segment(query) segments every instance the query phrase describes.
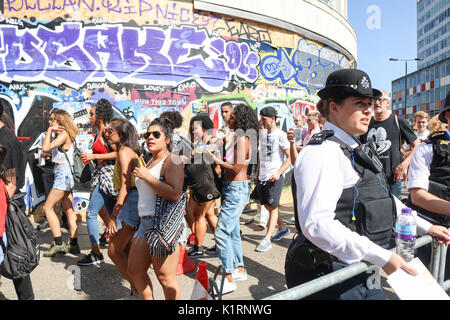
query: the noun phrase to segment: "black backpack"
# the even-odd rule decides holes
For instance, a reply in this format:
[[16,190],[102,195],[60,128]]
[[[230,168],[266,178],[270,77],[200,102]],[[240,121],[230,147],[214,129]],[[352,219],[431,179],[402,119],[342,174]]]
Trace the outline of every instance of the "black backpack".
[[5,231],[7,238],[7,243],[6,247],[1,236],[0,242],[4,255],[4,259],[0,267],[0,274],[5,277],[11,279],[20,278],[29,274],[36,268],[39,263],[40,256],[40,252],[37,240],[37,233],[30,221],[20,208],[18,200],[25,195],[25,193],[15,194],[11,200],[7,194],[9,205],[5,223]]

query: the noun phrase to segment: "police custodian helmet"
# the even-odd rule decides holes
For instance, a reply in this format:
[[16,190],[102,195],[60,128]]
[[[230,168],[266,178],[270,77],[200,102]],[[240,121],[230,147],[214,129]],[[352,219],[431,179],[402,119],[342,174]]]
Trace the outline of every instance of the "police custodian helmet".
[[445,112],[450,110],[450,92],[448,92],[445,101],[444,108],[439,114],[439,120],[444,123],[447,123],[447,121],[445,117]]
[[339,97],[343,98],[351,96],[367,98],[376,99],[382,96],[382,93],[378,90],[372,88],[370,78],[364,71],[357,69],[341,69],[331,73],[327,78],[325,87],[317,93],[319,97],[323,99],[328,98],[335,98]]

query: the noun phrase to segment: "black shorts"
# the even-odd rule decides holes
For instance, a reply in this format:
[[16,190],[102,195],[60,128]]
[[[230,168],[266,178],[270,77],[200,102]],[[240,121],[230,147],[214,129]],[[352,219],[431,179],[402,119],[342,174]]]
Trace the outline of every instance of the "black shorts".
[[266,181],[262,181],[258,180],[257,186],[259,194],[260,204],[275,207],[279,206],[280,200],[281,195],[285,180],[284,176],[280,176],[279,180],[272,182]]

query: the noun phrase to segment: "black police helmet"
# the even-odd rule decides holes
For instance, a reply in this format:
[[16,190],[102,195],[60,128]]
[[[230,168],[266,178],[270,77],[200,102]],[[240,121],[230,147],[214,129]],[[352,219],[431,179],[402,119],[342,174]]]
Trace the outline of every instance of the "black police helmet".
[[364,71],[357,69],[341,69],[331,73],[327,78],[325,87],[317,93],[320,98],[345,98],[350,96],[367,98],[376,99],[382,96],[382,93],[378,90],[372,88],[370,78]]
[[447,123],[447,121],[445,117],[445,112],[450,110],[450,90],[447,94],[445,101],[444,108],[439,114],[439,120],[444,123]]

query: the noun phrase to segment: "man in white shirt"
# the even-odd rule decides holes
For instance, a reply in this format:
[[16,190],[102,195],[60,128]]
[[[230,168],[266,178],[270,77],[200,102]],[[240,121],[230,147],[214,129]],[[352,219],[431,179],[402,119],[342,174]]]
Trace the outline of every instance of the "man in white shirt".
[[[268,250],[272,247],[271,241],[278,241],[289,234],[290,230],[279,216],[278,208],[282,190],[284,185],[284,178],[283,174],[287,168],[291,165],[289,149],[290,145],[285,132],[278,128],[276,123],[277,115],[276,110],[272,107],[266,107],[260,110],[261,122],[267,131],[267,135],[262,135],[259,144],[259,156],[258,179],[257,186],[261,205],[264,205],[269,212],[269,218],[266,235],[256,249],[256,251],[263,252]],[[280,231],[272,237],[277,223]]]
[[[419,143],[427,139],[430,133],[428,129],[427,129],[430,118],[428,114],[429,113],[427,113],[423,111],[419,111],[415,113],[413,120],[414,124],[414,128],[416,128],[415,133],[419,142]],[[405,142],[403,146],[403,151],[405,158],[408,157],[409,153],[411,152],[411,148],[410,145]]]
[[[388,191],[388,183],[382,173],[383,169],[377,157],[365,154],[354,136],[359,136],[367,132],[372,114],[372,100],[381,97],[381,92],[372,88],[369,76],[363,71],[355,69],[341,69],[330,74],[327,79],[325,88],[318,92],[318,96],[324,100],[319,110],[327,120],[321,133],[315,135],[298,156],[294,166],[294,174],[297,191],[297,206],[296,225],[300,235],[292,241],[287,253],[285,268],[286,281],[289,288],[299,285],[363,260],[381,267],[388,275],[400,268],[416,276],[417,271],[408,265],[403,258],[389,250],[392,231],[395,221],[394,214],[399,213],[404,205]],[[371,274],[361,274],[309,297],[315,299],[386,299],[382,288],[372,288],[370,280]],[[442,226],[436,226],[418,217],[417,222],[418,233],[426,233],[442,238],[446,244],[450,244],[450,232]]]
[[[426,140],[419,145],[413,153],[408,174],[408,187],[410,194],[406,204],[418,212],[418,215],[432,223],[442,225],[448,228],[450,227],[450,196],[448,192],[450,185],[450,128],[445,133],[439,132],[432,134],[429,140]],[[450,91],[445,101],[445,108],[439,113],[439,120],[444,123],[450,124]],[[425,265],[429,264],[431,255],[431,246],[425,246],[417,249],[417,255]],[[448,251],[446,261],[445,280],[450,276],[450,251]]]

